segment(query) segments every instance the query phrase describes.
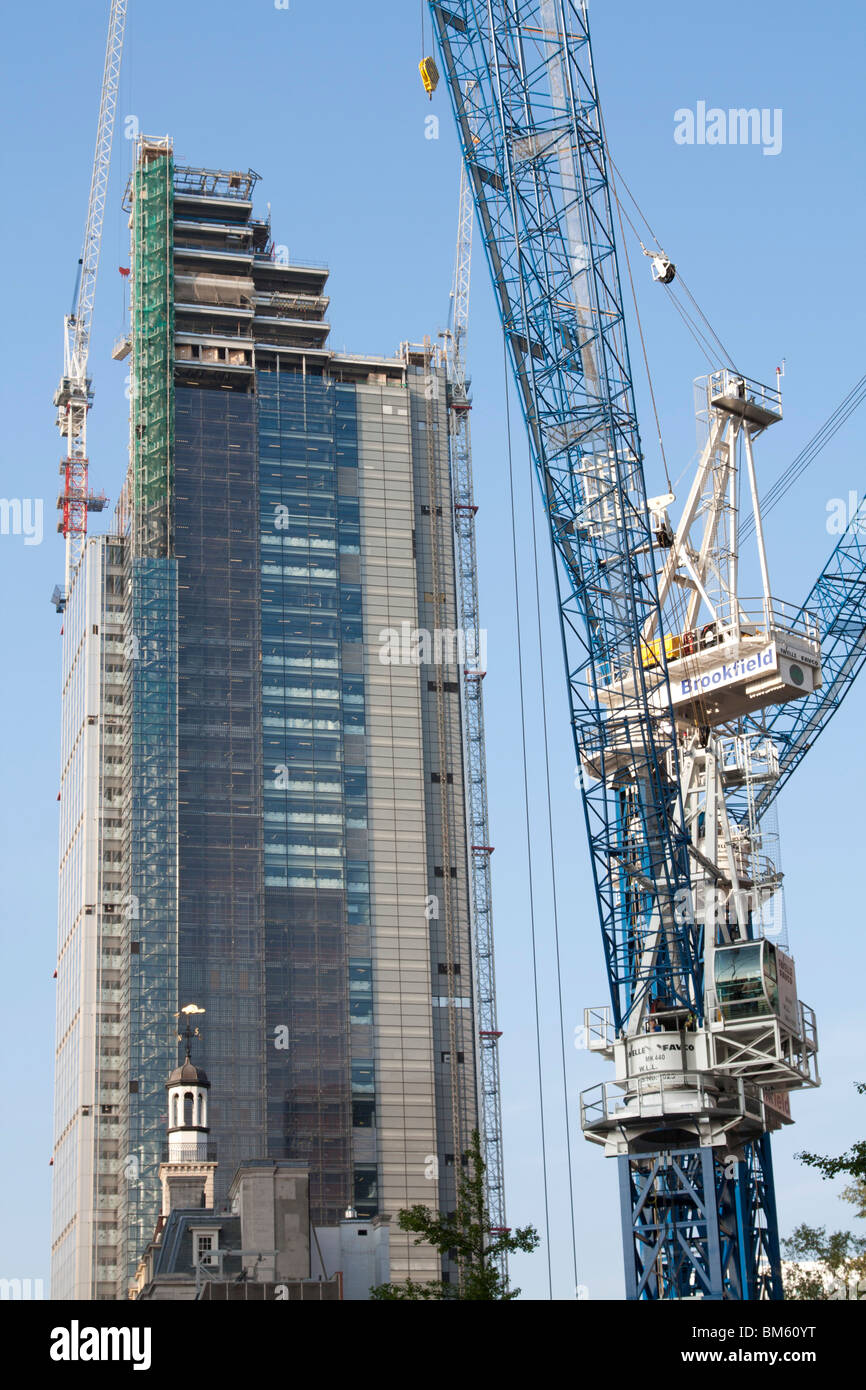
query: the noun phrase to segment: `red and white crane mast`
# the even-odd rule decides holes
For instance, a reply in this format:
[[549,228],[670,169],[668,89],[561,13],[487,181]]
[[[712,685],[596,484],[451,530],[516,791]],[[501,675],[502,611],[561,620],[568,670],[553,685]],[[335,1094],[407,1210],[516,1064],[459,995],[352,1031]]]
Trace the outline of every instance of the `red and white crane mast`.
[[54,397],[58,427],[66,443],[66,455],[59,466],[64,482],[57,504],[62,515],[57,528],[66,538],[65,590],[57,606],[61,611],[85,542],[88,511],[102,511],[106,502],[105,494],[95,495],[88,491],[87,417],[93,395],[88,372],[88,356],[111,155],[128,0],[111,0],[109,21],[96,140],[83,245],[74,306],[64,320],[64,372]]

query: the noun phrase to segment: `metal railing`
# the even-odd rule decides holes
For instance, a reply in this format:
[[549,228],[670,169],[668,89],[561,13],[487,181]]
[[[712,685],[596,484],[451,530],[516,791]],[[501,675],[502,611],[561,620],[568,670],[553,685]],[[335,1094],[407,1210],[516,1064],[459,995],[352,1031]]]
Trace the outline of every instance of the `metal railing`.
[[[580,1099],[582,1129],[593,1129],[601,1124],[622,1123],[630,1119],[637,1121],[649,1115],[681,1115],[685,1113],[742,1116],[761,1122],[763,1114],[763,1104],[760,1089],[738,1077],[733,1087],[724,1091],[707,1085],[704,1074],[678,1072],[669,1074],[659,1073],[631,1078],[626,1082],[608,1081],[582,1092]],[[685,1092],[693,1092],[693,1102],[683,1106]]]
[[707,376],[707,400],[710,407],[714,399],[721,397],[742,399],[782,418],[782,399],[780,389],[757,382],[727,368],[723,368]]
[[818,1041],[816,1017],[814,1010],[809,1006],[800,1001],[801,1023],[801,1035],[808,1052],[818,1052]]
[[716,641],[700,640],[697,650],[723,644],[737,631],[742,635],[757,635],[762,632],[769,634],[772,630],[784,631],[805,638],[817,647],[820,642],[820,629],[815,614],[774,596],[757,595],[712,599],[718,619],[715,633],[708,632],[709,624],[704,625],[693,635],[701,639],[715,636]]
[[779,760],[777,747],[771,739],[765,736],[743,735],[721,736],[719,743],[723,767],[726,772],[737,770],[741,771],[753,781],[760,780],[771,780],[777,777],[779,772]]
[[615,1041],[616,1035],[610,1005],[606,1005],[598,1007],[584,1009],[584,1030],[587,1048],[591,1051],[606,1050],[612,1047]]
[[[696,670],[698,658],[717,656],[720,661],[730,659],[730,646],[749,636],[770,642],[779,633],[788,634],[807,645],[816,659],[820,657],[821,637],[818,619],[814,613],[779,598],[758,596],[735,599],[712,599],[717,620],[706,622],[687,632],[665,634],[668,665],[681,661],[691,664]],[[624,658],[620,653],[615,663],[600,663],[599,694],[614,692],[625,694],[637,680],[638,662],[644,669],[659,671],[661,664],[660,641],[643,641]]]
[[[714,1030],[723,1030],[727,1026],[775,1021],[788,1031],[793,1031],[777,1010],[773,1009],[760,994],[753,999],[731,1000],[720,1000],[718,990],[711,988],[706,991],[706,1016]],[[797,1029],[795,1034],[802,1042],[806,1051],[817,1051],[817,1029],[815,1012],[812,1007],[797,1000]]]
[[[219,1247],[202,1252],[195,1263],[196,1281],[196,1298],[200,1298],[203,1285],[207,1282],[223,1282],[237,1269],[249,1282],[272,1282],[275,1276],[275,1264],[280,1252],[273,1250],[229,1249]],[[271,1276],[269,1280],[262,1281],[258,1276],[262,1269]]]
[[[820,645],[820,629],[816,615],[808,610],[800,608],[795,605],[771,596],[764,604],[764,608],[769,626],[807,637],[816,647]],[[744,600],[745,604],[751,600]]]
[[160,1159],[162,1163],[175,1162],[195,1162],[200,1161],[213,1162],[217,1161],[217,1151],[215,1146],[206,1147],[204,1157],[199,1151],[195,1145],[186,1145],[179,1148],[173,1148],[170,1153],[169,1144],[164,1144],[160,1152]]

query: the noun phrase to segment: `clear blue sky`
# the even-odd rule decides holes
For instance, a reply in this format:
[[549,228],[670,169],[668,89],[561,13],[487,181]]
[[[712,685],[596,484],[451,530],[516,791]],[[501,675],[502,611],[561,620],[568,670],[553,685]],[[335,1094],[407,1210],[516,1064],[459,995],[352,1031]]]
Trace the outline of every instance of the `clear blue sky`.
[[[656,230],[738,364],[767,381],[785,356],[785,420],[762,442],[758,467],[766,487],[862,374],[863,8],[852,0],[777,5],[731,0],[721,9],[678,1],[591,0],[596,66],[613,154]],[[119,266],[128,264],[126,219],[119,204],[132,159],[124,118],[134,115],[148,134],[172,133],[179,161],[260,172],[259,207],[271,202],[275,238],[297,255],[330,263],[334,344],[358,352],[381,352],[442,328],[447,309],[456,226],[457,152],[444,91],[429,106],[419,82],[420,4],[300,0],[279,11],[270,0],[131,0],[91,363],[96,392],[90,439],[91,481],[116,499],[126,460],[124,367],[110,361],[110,344],[123,324]],[[0,535],[3,604],[4,850],[3,1036],[4,1212],[0,1276],[47,1278],[53,1055],[59,690],[58,623],[48,598],[64,564],[54,511],[60,453],[50,399],[61,369],[61,320],[69,307],[84,221],[108,3],[45,1],[8,9],[2,103],[5,216],[2,497],[45,498],[45,536],[41,546]],[[866,1074],[863,1055],[862,804],[864,681],[785,791],[781,803],[788,918],[801,995],[818,1010],[824,1087],[792,1101],[798,1124],[775,1142],[781,1224],[845,1224],[851,1209],[792,1157],[800,1148],[839,1151],[864,1132],[865,1110],[852,1085]],[[488,739],[509,1220],[543,1224],[534,1016],[526,985],[531,966],[509,538],[505,480],[502,345],[481,253],[476,258],[470,348],[483,619],[489,630]],[[549,576],[545,568],[543,600],[566,1032],[570,1039],[586,1005],[605,1002],[606,986],[573,763]],[[550,1160],[554,1297],[572,1298],[562,1098],[538,713],[539,670],[529,637],[531,795],[540,954],[543,1058]],[[827,500],[864,487],[860,420],[854,419],[768,521],[773,591],[793,601],[803,598],[832,542],[825,529]],[[691,380],[707,366],[639,258],[639,297],[671,471],[678,478],[695,453]],[[622,1295],[616,1169],[574,1132],[579,1278],[594,1299]],[[680,146],[673,139],[675,110],[706,105],[782,108],[784,142],[777,158],[750,147]],[[526,447],[517,432],[523,526],[519,549],[526,628],[533,630]],[[607,1077],[604,1065],[568,1046],[567,1085],[574,1120],[578,1091]],[[663,491],[644,380],[637,372],[650,493]],[[515,1260],[517,1281],[532,1296],[546,1296],[546,1255]],[[439,140],[424,139],[430,110],[442,120]]]

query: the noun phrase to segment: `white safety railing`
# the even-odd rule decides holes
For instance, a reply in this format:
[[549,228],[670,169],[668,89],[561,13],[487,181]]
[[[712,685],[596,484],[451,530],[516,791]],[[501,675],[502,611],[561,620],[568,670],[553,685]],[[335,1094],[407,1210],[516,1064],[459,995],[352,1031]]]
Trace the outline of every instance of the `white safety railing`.
[[707,376],[707,399],[710,406],[715,398],[736,398],[749,402],[781,418],[782,414],[782,399],[780,389],[762,384],[739,373],[723,368]]
[[737,1077],[729,1090],[721,1091],[714,1085],[708,1085],[703,1073],[678,1072],[674,1074],[658,1073],[630,1078],[627,1082],[604,1082],[581,1093],[581,1123],[584,1130],[639,1120],[649,1114],[661,1116],[687,1113],[718,1116],[741,1116],[761,1122],[764,1102],[757,1086]]
[[585,1008],[584,1013],[584,1030],[587,1048],[591,1051],[607,1050],[613,1045],[616,1036],[609,1004],[595,1008]]

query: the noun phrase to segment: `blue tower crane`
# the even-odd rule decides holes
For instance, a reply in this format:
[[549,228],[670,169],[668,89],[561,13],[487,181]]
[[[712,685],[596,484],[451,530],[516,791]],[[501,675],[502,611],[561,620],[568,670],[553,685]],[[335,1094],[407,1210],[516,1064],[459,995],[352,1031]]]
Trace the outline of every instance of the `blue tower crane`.
[[[620,287],[603,130],[584,0],[429,0],[435,33],[550,533],[572,721],[611,1003],[589,1015],[590,1046],[617,1064],[616,1080],[581,1102],[584,1132],[618,1159],[627,1291],[629,1298],[780,1299],[782,1288],[769,1133],[788,1117],[788,1091],[817,1083],[815,1018],[797,998],[792,960],[760,929],[761,908],[780,883],[755,834],[757,799],[778,773],[778,756],[755,712],[771,706],[783,722],[789,701],[809,702],[821,688],[821,632],[811,609],[794,610],[771,598],[755,479],[752,442],[782,415],[779,395],[726,370],[706,380],[707,444],[676,536],[667,519],[668,498],[647,499]],[[753,500],[763,593],[754,611],[738,595],[736,516],[739,478],[746,472]],[[746,830],[731,813],[738,796],[746,797]]]
[[[578,66],[575,32],[548,40],[538,26],[545,17],[551,35],[558,33],[553,0],[538,4],[431,5],[509,353],[557,555],[560,605],[575,734],[579,747],[605,762],[626,759],[635,773],[635,794],[626,841],[619,798],[595,778],[584,786],[588,830],[617,1025],[647,1007],[652,990],[662,990],[683,1007],[701,1009],[701,945],[692,925],[674,922],[674,895],[689,885],[685,835],[674,824],[677,787],[668,770],[677,755],[672,716],[666,725],[651,713],[654,702],[666,702],[665,665],[651,671],[636,658],[637,633],[659,611],[650,527],[623,316],[604,154],[585,27],[581,38],[583,68]],[[636,684],[620,720],[611,721],[596,692],[606,672],[632,666]],[[660,923],[650,944],[636,936],[620,888],[625,881],[649,901]],[[489,30],[477,21],[482,9],[491,21]]]

